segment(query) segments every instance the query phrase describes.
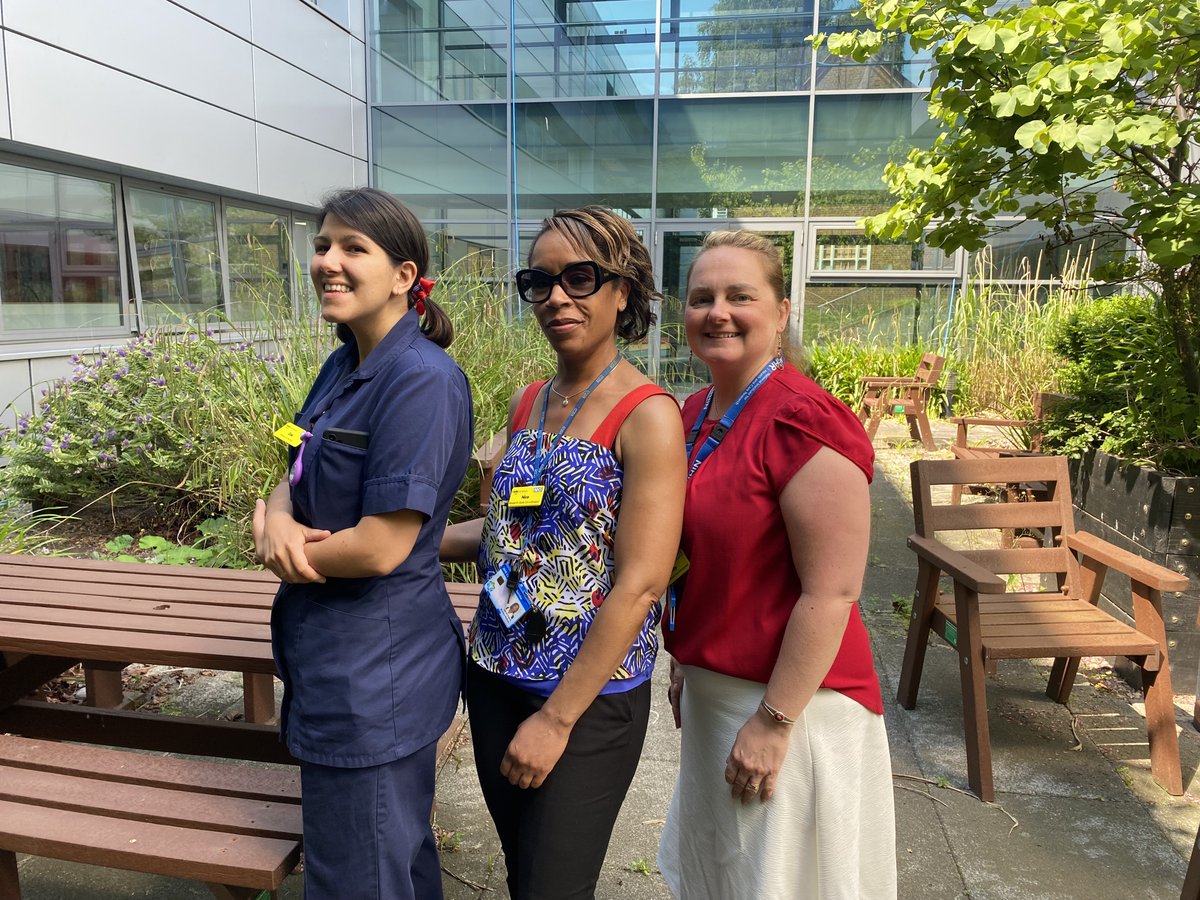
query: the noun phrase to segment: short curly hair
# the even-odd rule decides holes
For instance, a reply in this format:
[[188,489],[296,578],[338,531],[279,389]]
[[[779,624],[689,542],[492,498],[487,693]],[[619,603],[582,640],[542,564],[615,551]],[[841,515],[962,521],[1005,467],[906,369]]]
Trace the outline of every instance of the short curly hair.
[[616,325],[617,335],[628,342],[644,339],[655,319],[650,302],[663,297],[654,285],[653,266],[648,252],[630,222],[604,206],[586,206],[579,208],[560,210],[544,220],[530,251],[531,258],[538,239],[550,231],[558,234],[585,257],[597,263],[603,269],[623,277],[630,288],[626,308],[619,313]]

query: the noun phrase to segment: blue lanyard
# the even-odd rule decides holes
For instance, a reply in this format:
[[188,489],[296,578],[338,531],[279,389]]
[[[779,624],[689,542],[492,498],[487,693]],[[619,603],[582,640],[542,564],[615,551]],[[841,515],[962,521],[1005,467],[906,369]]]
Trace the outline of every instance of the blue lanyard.
[[[701,465],[720,444],[749,400],[773,373],[783,365],[781,359],[775,356],[764,366],[713,428],[692,461],[687,474],[689,481]],[[701,427],[711,406],[715,388],[710,387],[703,407],[686,440],[686,457],[690,460]],[[668,630],[674,631],[679,592],[677,584],[670,584],[668,588]]]
[[590,395],[615,368],[621,359],[619,351],[608,366],[600,373],[579,398],[563,423],[553,441],[544,451],[540,450],[544,431],[550,389],[548,384],[545,389],[538,428],[535,438],[534,472],[531,484],[539,484],[549,460],[564,436],[576,415]]
[[[693,476],[700,466],[719,445],[734,423],[743,408],[774,371],[781,367],[782,363],[778,357],[774,357],[764,366],[713,428],[692,461],[687,474],[689,479]],[[686,445],[687,458],[691,460],[694,446],[700,429],[711,406],[715,388],[710,387],[703,407],[687,438]]]

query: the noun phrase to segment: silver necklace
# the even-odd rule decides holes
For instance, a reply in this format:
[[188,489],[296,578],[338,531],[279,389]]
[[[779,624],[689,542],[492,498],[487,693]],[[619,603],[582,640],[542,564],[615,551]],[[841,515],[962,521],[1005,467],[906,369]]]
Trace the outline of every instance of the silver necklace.
[[566,407],[568,404],[571,398],[577,396],[587,389],[586,387],[568,395],[565,395],[558,391],[554,386],[554,380],[551,380],[550,387],[551,392],[561,399],[561,407]]

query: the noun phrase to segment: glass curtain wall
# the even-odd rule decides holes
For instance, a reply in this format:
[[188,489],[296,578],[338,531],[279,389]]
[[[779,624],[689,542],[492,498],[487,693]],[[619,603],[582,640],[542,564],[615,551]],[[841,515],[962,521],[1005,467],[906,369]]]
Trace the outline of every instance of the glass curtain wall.
[[[437,263],[462,261],[503,275],[521,266],[518,254],[543,217],[558,208],[601,202],[629,217],[644,236],[660,269],[679,263],[680,237],[732,226],[797,236],[788,243],[797,275],[796,329],[804,316],[804,338],[844,331],[854,323],[888,320],[895,331],[920,332],[968,271],[964,254],[946,256],[920,244],[868,241],[853,221],[887,207],[883,168],[935,137],[925,109],[930,63],[895,41],[861,64],[812,50],[811,35],[858,27],[857,0],[376,0],[371,32],[372,181],[408,201],[428,226]],[[1028,258],[1030,242],[1016,234],[994,252],[1007,265]]]

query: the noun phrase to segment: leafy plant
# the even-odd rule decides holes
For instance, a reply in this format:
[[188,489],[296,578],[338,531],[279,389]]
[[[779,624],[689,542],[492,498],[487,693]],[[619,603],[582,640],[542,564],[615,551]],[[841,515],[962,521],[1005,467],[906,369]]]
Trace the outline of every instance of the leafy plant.
[[49,510],[30,511],[11,501],[0,501],[0,553],[16,554],[37,552],[44,554],[56,555],[59,542],[50,531],[55,524],[68,518]]
[[1132,278],[1154,293],[1164,309],[1168,340],[1188,394],[1200,395],[1200,160],[1194,150],[1200,131],[1200,9],[1194,0],[1049,0],[1031,3],[991,4],[967,0],[863,0],[860,13],[875,29],[822,36],[830,51],[864,62],[887,46],[905,43],[917,58],[933,56],[929,115],[942,129],[931,148],[912,149],[904,163],[887,165],[884,176],[896,202],[887,212],[863,220],[869,235],[928,239],[932,246],[982,248],[988,234],[1014,227],[1008,216],[1039,222],[1058,244],[1122,245],[1131,240],[1141,252],[1137,258],[1118,255],[1104,277]]
[[[145,548],[160,561],[184,561],[202,565],[247,565],[251,558],[250,520],[256,498],[265,497],[284,474],[287,453],[272,433],[299,410],[323,360],[337,344],[330,327],[288,314],[268,315],[259,322],[242,328],[216,316],[188,319],[143,334],[119,348],[75,357],[73,374],[46,387],[37,414],[19,416],[16,428],[0,437],[9,465],[0,472],[0,488],[35,504],[77,509],[104,502],[124,528],[142,520],[174,538]],[[437,294],[458,330],[451,351],[471,382],[475,405],[477,443],[504,426],[509,400],[518,385],[553,372],[553,355],[530,316],[509,324],[505,315],[507,299],[502,283],[449,271],[441,276]],[[477,515],[478,471],[472,471],[460,491],[453,510],[454,520]]]
[[1067,360],[1058,373],[1059,384],[1071,398],[1049,411],[1045,432],[1045,446],[1075,456],[1095,447],[1133,463],[1145,463],[1189,475],[1200,474],[1200,416],[1194,398],[1188,393],[1178,359],[1172,351],[1169,325],[1160,306],[1147,296],[1121,295],[1082,307],[1067,317],[1055,331],[1051,347]]

